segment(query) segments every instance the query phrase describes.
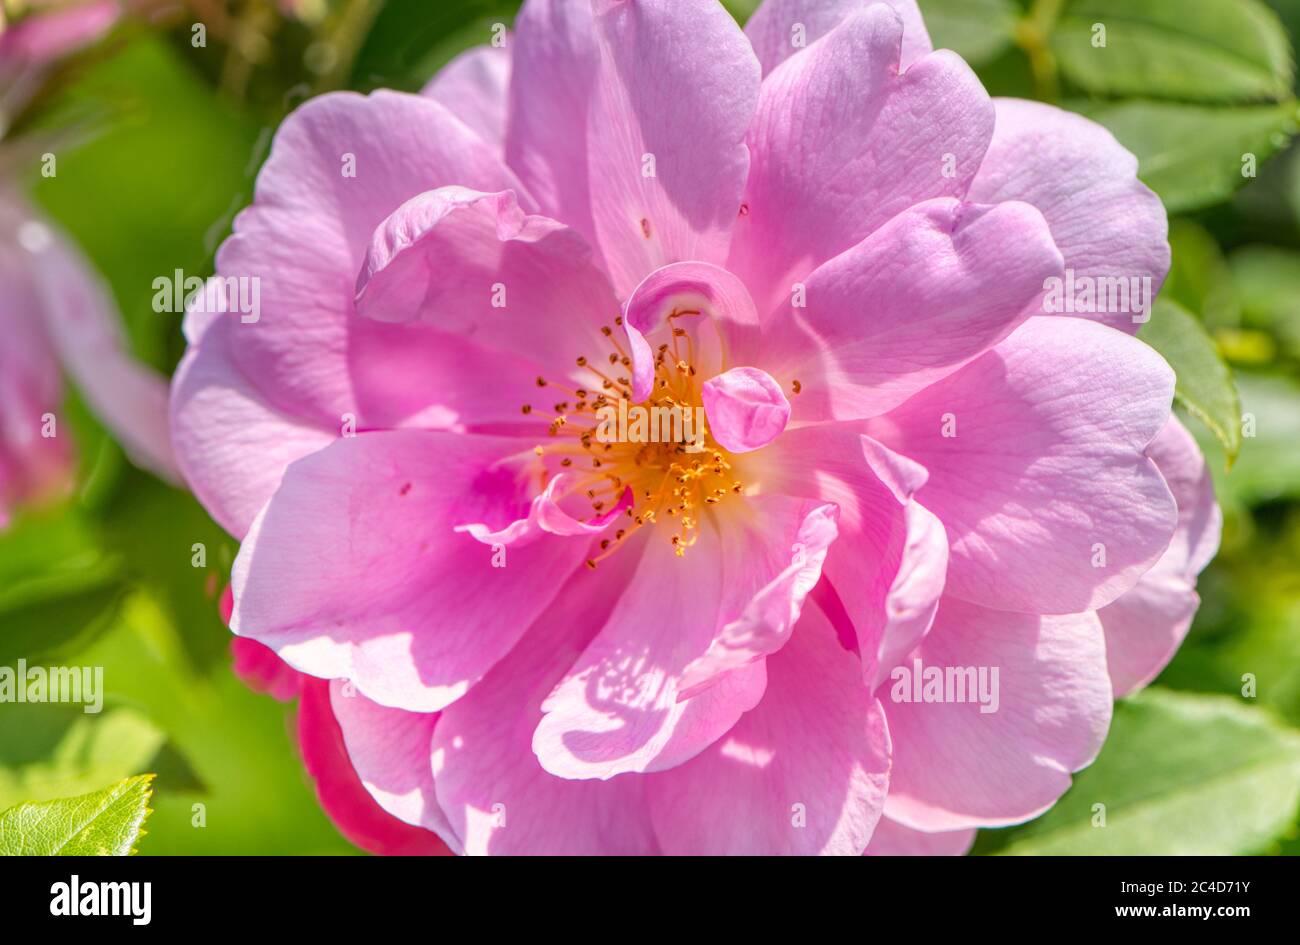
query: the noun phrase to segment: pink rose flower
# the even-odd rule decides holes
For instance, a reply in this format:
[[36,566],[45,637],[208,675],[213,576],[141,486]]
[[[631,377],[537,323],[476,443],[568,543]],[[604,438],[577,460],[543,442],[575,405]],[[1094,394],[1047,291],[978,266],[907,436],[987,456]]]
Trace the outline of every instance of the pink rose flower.
[[[1216,547],[1219,521],[1201,457],[1171,412],[1173,372],[1135,333],[1133,313],[1051,314],[1047,286],[1066,275],[1162,281],[1169,264],[1164,208],[1136,178],[1136,161],[1099,125],[1043,104],[990,99],[967,64],[931,46],[915,4],[767,0],[743,33],[718,4],[704,0],[530,0],[505,47],[473,50],[451,63],[421,95],[336,93],[309,102],[285,121],[205,295],[185,320],[190,347],[173,383],[173,442],[195,494],[242,545],[233,573],[232,629],[323,681],[355,775],[383,810],[467,853],[963,853],[978,827],[1016,823],[1049,808],[1103,744],[1115,695],[1147,682],[1170,657],[1195,610],[1194,580]],[[632,411],[653,407],[699,427],[701,437],[633,437]],[[259,319],[225,315],[239,280],[259,280]],[[927,670],[973,691],[905,694]]]
[[100,420],[110,429],[136,463],[173,483],[180,480],[172,455],[167,420],[167,386],[162,376],[138,363],[130,356],[111,294],[72,243],[0,181],[0,365],[0,528],[7,525],[14,505],[66,494],[72,485],[73,450],[60,413],[65,373],[73,379]]

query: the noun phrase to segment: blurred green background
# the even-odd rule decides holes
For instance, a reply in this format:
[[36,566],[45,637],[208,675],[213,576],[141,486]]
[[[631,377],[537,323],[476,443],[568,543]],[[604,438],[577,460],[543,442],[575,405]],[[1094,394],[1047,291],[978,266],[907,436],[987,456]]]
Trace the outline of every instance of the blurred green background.
[[[1222,550],[1200,581],[1203,604],[1186,644],[1150,691],[1120,704],[1104,753],[1054,809],[1030,825],[981,833],[976,853],[1296,853],[1300,773],[1300,154],[1293,51],[1300,36],[1300,0],[920,0],[935,44],[965,55],[993,94],[1050,100],[1105,123],[1140,158],[1142,175],[1170,210],[1174,269],[1143,337],[1162,351],[1179,372],[1178,404],[1210,457],[1226,519]],[[75,707],[0,705],[0,812],[17,802],[79,795],[141,771],[158,774],[142,853],[355,853],[321,813],[295,752],[290,708],[248,690],[234,678],[216,600],[237,547],[191,498],[132,468],[71,391],[68,409],[80,455],[79,491],[62,506],[24,514],[0,540],[0,663],[103,665],[107,705],[100,716]],[[57,178],[28,180],[35,199],[73,235],[111,283],[138,357],[169,373],[184,350],[178,316],[152,312],[153,278],[176,270],[205,274],[235,211],[250,201],[254,178],[277,122],[303,97],[333,88],[418,88],[458,50],[487,41],[494,22],[511,23],[517,3],[486,0],[311,0],[217,3],[171,6],[150,25],[127,21],[105,42],[61,65],[15,132],[82,128],[81,144],[61,151]],[[208,24],[207,46],[192,46],[192,23]],[[756,4],[735,0],[726,4],[742,22]],[[1097,803],[1106,804],[1107,829],[1092,826]],[[206,546],[206,567],[191,565],[196,542]],[[1243,695],[1244,674],[1254,674],[1255,695]],[[1098,23],[1105,27],[1106,47],[1094,46]]]

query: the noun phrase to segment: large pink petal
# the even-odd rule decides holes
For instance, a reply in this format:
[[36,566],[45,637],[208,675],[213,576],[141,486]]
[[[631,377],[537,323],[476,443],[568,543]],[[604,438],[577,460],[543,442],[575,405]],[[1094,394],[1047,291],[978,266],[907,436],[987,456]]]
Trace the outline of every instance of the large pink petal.
[[880,705],[861,684],[861,668],[855,655],[841,647],[835,631],[818,607],[807,607],[788,644],[768,659],[768,685],[762,701],[700,755],[674,769],[645,777],[647,800],[665,854],[770,855],[862,854],[879,818],[889,782],[889,739]]
[[468,854],[614,855],[658,853],[644,798],[644,778],[628,774],[607,781],[563,779],[543,770],[531,748],[532,730],[541,717],[541,701],[573,662],[588,639],[610,614],[638,562],[631,548],[623,550],[594,573],[585,570],[574,575],[516,648],[462,698],[442,712],[433,740],[433,769],[438,799]]
[[541,212],[575,228],[596,246],[590,199],[587,154],[587,125],[590,102],[600,60],[590,0],[527,0],[516,19],[506,140],[506,160],[536,199]]
[[1174,530],[1176,510],[1170,490],[1144,450],[1169,418],[1174,373],[1151,348],[1119,332],[1082,319],[1032,318],[1000,345],[885,415],[867,422],[867,432],[894,450],[922,464],[930,473],[917,498],[945,524],[951,548],[946,594],[986,606],[1031,613],[1072,613],[1104,606],[1125,591],[1162,555]]
[[433,733],[440,717],[437,713],[414,713],[380,705],[360,694],[352,684],[342,680],[329,682],[329,702],[342,734],[349,761],[366,790],[381,808],[404,823],[437,833],[454,849],[460,850],[448,821],[437,803],[430,760]]
[[[1013,99],[997,99],[994,137],[970,190],[970,199],[987,202],[1018,200],[1032,203],[1045,215],[1054,238],[1075,278],[1138,280],[1148,306],[1162,285],[1170,264],[1166,213],[1158,197],[1137,178],[1137,159],[1102,126],[1076,114],[1043,103]],[[1147,314],[1136,314],[1133,295],[1127,309],[1081,314],[1133,334]]]
[[[820,579],[828,550],[836,540],[838,511],[834,505],[763,496],[748,499],[754,515],[761,519],[761,527],[739,527],[739,522],[724,525],[722,552],[727,563],[744,562],[745,570],[755,571],[757,563],[755,551],[761,549],[769,559],[761,564],[761,573],[776,573],[748,601],[740,600],[740,615],[723,625],[705,653],[689,663],[677,683],[681,698],[689,698],[725,678],[730,671],[750,664],[781,649],[786,644],[800,616],[806,597]],[[724,594],[724,612],[730,612],[732,606]]]
[[695,544],[682,556],[674,555],[667,524],[656,526],[646,538],[646,548],[633,581],[598,634],[542,705],[544,715],[532,743],[545,769],[566,778],[609,778],[624,772],[664,770],[689,759],[721,735],[762,696],[765,676],[762,654],[781,647],[815,577],[824,545],[834,534],[822,503],[771,496],[750,497],[725,516],[726,502],[717,506],[719,522],[704,518]]
[[595,230],[616,290],[624,298],[648,273],[668,263],[689,260],[719,263],[724,261],[750,159],[744,138],[758,97],[759,66],[741,30],[722,6],[711,0],[595,0],[596,27],[601,57],[587,123],[588,173]]
[[499,528],[527,513],[529,502],[522,468],[513,459],[522,441],[422,431],[393,431],[346,437],[290,466],[277,492],[253,523],[234,564],[232,582],[236,603],[230,627],[271,647],[292,666],[314,676],[352,679],[363,694],[382,704],[419,712],[435,711],[455,700],[514,645],[530,622],[546,607],[564,578],[585,556],[586,541],[545,536],[541,540],[494,549],[456,528],[477,521]]
[[[370,394],[352,373],[357,334],[375,327],[352,311],[355,280],[376,227],[410,197],[440,186],[455,184],[490,192],[521,186],[487,145],[443,106],[428,98],[382,91],[366,97],[350,93],[334,93],[311,100],[288,117],[278,130],[271,152],[258,177],[254,204],[236,217],[234,232],[217,253],[217,272],[223,278],[257,286],[260,306],[254,321],[241,311],[238,341],[229,351],[232,359],[276,408],[333,429],[344,414],[356,414],[363,428],[392,424],[385,400]],[[419,372],[403,376],[423,392],[436,382]],[[385,365],[388,376],[411,365]]]
[[212,516],[235,537],[242,538],[260,510],[278,487],[283,471],[290,463],[331,443],[342,429],[326,430],[271,406],[233,361],[230,353],[231,335],[239,327],[225,317],[206,321],[187,315],[186,326],[189,345],[172,381],[171,428],[176,456],[186,482]]
[[[941,831],[1016,823],[1040,814],[1070,786],[1071,773],[1091,763],[1105,738],[1111,717],[1112,700],[1102,631],[1095,615],[1040,616],[993,611],[944,597],[933,629],[878,689],[894,747],[894,764],[886,810],[890,818],[918,830]],[[956,687],[942,693],[946,701],[914,701],[920,696],[910,684],[918,662],[922,673],[929,668],[963,674],[965,693]],[[984,690],[979,692],[978,673],[984,673]]]
[[[877,0],[764,0],[747,22],[745,29],[766,75],[782,62],[829,32],[844,19]],[[878,0],[898,13],[904,25],[901,65],[904,69],[933,48],[915,0]]]
[[347,839],[363,849],[379,855],[450,855],[447,845],[432,832],[403,822],[382,809],[370,795],[351,764],[340,728],[330,707],[329,684],[322,680],[308,680],[299,708],[298,733],[305,766],[314,783],[323,809]]
[[890,668],[919,642],[931,625],[944,587],[948,558],[945,530],[937,517],[913,498],[926,481],[926,471],[847,424],[805,426],[785,433],[765,456],[765,485],[777,493],[818,499],[836,504],[839,538],[831,547],[822,570],[852,625],[866,681],[871,689]]
[[969,850],[977,835],[974,829],[928,833],[912,829],[883,816],[877,825],[866,851],[866,855],[881,856],[962,856]]
[[980,207],[948,198],[923,203],[898,215],[859,244],[817,268],[808,276],[800,307],[784,302],[782,314],[764,338],[765,364],[788,388],[798,379],[802,390],[793,400],[796,420],[871,417],[889,410],[998,343],[1038,308],[1046,278],[1062,275],[1061,259],[1040,213],[1023,202]]
[[1212,481],[1198,445],[1180,421],[1172,417],[1147,451],[1169,484],[1179,508],[1178,526],[1169,548],[1152,569],[1144,574],[1133,588],[1098,612],[1106,636],[1108,664],[1116,697],[1124,696],[1152,681],[1173,656],[1188,631],[1200,600],[1195,591],[1196,577],[1216,552],[1223,518],[1214,498]]
[[[420,194],[403,204],[374,231],[358,280],[357,309],[364,316],[385,321],[423,321],[453,335],[472,336],[481,346],[531,360],[548,374],[577,372],[577,356],[600,357],[609,347],[599,328],[612,325],[620,307],[606,278],[593,261],[588,245],[579,232],[547,218],[523,213],[512,192],[486,194],[458,187],[446,187]],[[494,384],[515,384],[521,404],[533,390],[536,371],[519,371],[516,376],[493,377]]]
[[462,52],[445,65],[424,87],[421,94],[438,101],[475,132],[500,155],[504,156],[511,57],[508,37],[505,46],[481,45]]
[[719,605],[724,580],[719,538],[706,522],[688,560],[675,556],[661,528],[650,532],[635,576],[600,631],[542,703],[543,716],[533,736],[532,746],[545,770],[560,777],[608,779],[623,773],[665,769],[693,756],[725,731],[761,697],[766,676],[762,662],[739,668],[694,698],[679,702],[678,680],[686,666],[706,651],[717,633]]
[[747,140],[753,159],[728,264],[746,282],[763,316],[782,300],[789,301],[795,284],[816,266],[851,247],[901,211],[930,197],[963,197],[980,164],[993,131],[994,108],[977,77],[957,55],[944,51],[927,56],[900,75],[898,66],[903,27],[897,15],[881,3],[857,9],[802,54],[791,58],[763,81],[757,112]]

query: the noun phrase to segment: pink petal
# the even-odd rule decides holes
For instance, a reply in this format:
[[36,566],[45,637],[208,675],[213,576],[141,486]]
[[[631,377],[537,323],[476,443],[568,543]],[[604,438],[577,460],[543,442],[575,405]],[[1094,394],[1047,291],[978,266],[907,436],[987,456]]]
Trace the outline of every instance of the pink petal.
[[97,41],[110,31],[122,15],[121,5],[115,0],[91,0],[62,9],[32,9],[30,15],[12,25],[0,24],[0,74],[46,65]]
[[[662,529],[656,528],[647,537],[636,575],[601,630],[542,703],[543,716],[533,736],[533,748],[546,771],[564,778],[610,778],[623,772],[661,770],[691,758],[724,732],[762,696],[765,674],[761,661],[738,668],[694,698],[679,701],[680,681],[686,666],[705,653],[727,619],[720,616],[723,595],[730,590],[732,598],[757,589],[747,573],[736,576],[734,590],[725,584],[721,543],[716,532],[706,524],[688,558],[676,557]],[[744,603],[733,599],[726,610],[737,616]]]
[[[2,251],[17,270],[5,283],[6,290],[23,292],[23,304],[32,306],[30,330],[41,333],[98,418],[111,431],[135,463],[171,483],[179,482],[180,476],[172,451],[167,422],[167,384],[164,378],[132,357],[112,295],[90,264],[69,239],[16,198],[0,192],[0,239],[7,244]],[[40,423],[38,414],[31,419],[36,427]]]
[[436,801],[430,757],[433,734],[440,717],[437,713],[414,713],[383,706],[368,699],[343,679],[329,682],[329,703],[342,735],[349,762],[366,791],[382,809],[404,823],[435,833],[459,852],[459,847],[448,821]]
[[[1039,815],[1069,787],[1072,773],[1091,763],[1105,738],[1111,717],[1112,693],[1106,671],[1104,637],[1095,615],[1041,616],[989,610],[944,597],[932,630],[879,688],[894,748],[894,764],[886,810],[890,818],[917,830],[942,831],[1015,823]],[[901,701],[919,659],[922,673],[928,668],[985,671],[986,691],[997,696],[981,706],[977,694],[967,690],[966,701]]]
[[856,9],[803,54],[791,58],[763,81],[757,112],[747,139],[753,161],[727,266],[745,280],[762,315],[790,298],[796,284],[820,264],[855,245],[887,221],[914,204],[934,197],[963,197],[980,164],[993,131],[994,108],[977,77],[961,59],[947,50],[929,55],[900,75],[898,67],[903,26],[888,6],[877,4]]
[[233,567],[232,582],[236,601],[231,630],[264,642],[295,668],[315,676],[352,679],[362,693],[378,703],[417,712],[437,711],[456,699],[510,649],[585,555],[586,542],[552,537],[520,547],[489,548],[455,527],[480,520],[496,528],[527,513],[528,500],[513,453],[532,453],[518,440],[420,431],[394,431],[347,437],[291,465],[275,495],[253,523]]
[[861,685],[861,669],[855,656],[841,647],[832,626],[816,606],[807,608],[787,645],[768,659],[768,686],[760,704],[744,714],[732,729],[693,759],[669,771],[645,777],[647,800],[664,852],[673,855],[861,855],[880,816],[888,785],[890,744],[880,705]]
[[951,549],[946,594],[986,606],[1031,613],[1070,613],[1104,606],[1129,588],[1158,560],[1172,536],[1177,513],[1171,493],[1144,450],[1168,419],[1173,387],[1173,372],[1150,347],[1106,327],[1079,319],[1031,318],[1000,345],[887,414],[866,424],[867,432],[892,449],[922,464],[930,473],[917,498],[945,524]]
[[1185,574],[1193,577],[1201,572],[1214,557],[1218,550],[1222,526],[1222,514],[1215,500],[1213,481],[1200,448],[1190,433],[1176,416],[1172,416],[1146,451],[1166,480],[1178,505],[1178,526],[1168,552]]
[[794,532],[784,560],[778,556],[770,566],[779,569],[778,574],[755,594],[738,617],[722,627],[704,654],[688,664],[677,683],[680,699],[689,699],[726,677],[727,672],[748,665],[784,647],[799,618],[806,597],[819,581],[827,552],[837,538],[837,507],[793,501],[785,497],[756,496],[749,499],[754,514],[764,519],[761,528],[747,529],[724,541],[724,553],[729,561],[742,560],[747,551],[741,542],[769,544],[775,557],[785,548],[777,536]]
[[[994,138],[970,190],[970,199],[986,202],[1018,200],[1034,204],[1046,217],[1054,238],[1076,280],[1106,278],[1150,279],[1145,298],[1148,306],[1161,286],[1170,266],[1166,213],[1158,197],[1137,178],[1137,160],[1104,127],[1076,114],[1042,103],[1013,99],[997,99]],[[1133,334],[1146,316],[1135,312],[1132,296],[1128,310],[1081,314]]]
[[[458,187],[447,187],[417,195],[402,205],[375,230],[357,284],[357,311],[364,316],[385,321],[423,321],[453,335],[471,336],[483,347],[528,359],[544,372],[574,372],[576,357],[605,350],[609,344],[600,333],[601,325],[612,324],[619,306],[606,278],[592,260],[590,248],[578,232],[547,218],[524,214],[512,192],[485,194]],[[523,370],[514,377],[521,404],[532,392],[537,370]]]
[[[862,9],[873,0],[807,0],[764,0],[746,23],[745,31],[759,59],[765,76],[787,58],[801,50],[794,42],[797,35],[809,45],[833,29],[844,19]],[[881,0],[898,14],[904,25],[901,65],[904,69],[932,50],[931,42],[915,0]],[[802,30],[796,33],[796,25],[802,26]]]
[[[257,320],[239,324],[239,343],[230,348],[231,359],[279,409],[335,430],[344,414],[357,414],[363,427],[388,424],[389,417],[368,417],[363,407],[383,407],[383,398],[371,396],[352,374],[358,334],[370,324],[353,313],[354,280],[376,227],[409,198],[441,185],[454,184],[495,192],[520,185],[487,145],[439,103],[424,97],[382,91],[366,97],[350,93],[333,93],[308,101],[281,124],[269,156],[258,177],[254,204],[236,217],[234,232],[217,253],[217,272],[226,279],[257,279],[260,307]],[[418,375],[405,375],[423,391],[431,383]],[[385,365],[390,378],[396,368]]]
[[659,852],[645,805],[642,777],[626,776],[606,781],[561,779],[543,770],[531,748],[531,730],[541,718],[541,700],[561,678],[591,634],[607,619],[635,569],[637,557],[626,550],[612,557],[596,574],[584,570],[574,575],[517,647],[463,697],[443,712],[433,737],[433,769],[438,799],[468,854],[584,855],[646,854]]
[[705,381],[701,393],[712,436],[724,448],[733,453],[749,452],[765,446],[782,433],[790,416],[790,405],[778,383],[762,369],[751,367],[736,367]]
[[[0,233],[0,334],[5,340],[0,346],[0,530],[8,525],[10,507],[19,503],[36,502],[72,491],[74,462],[70,433],[61,412],[63,385],[59,364],[49,341],[35,289],[28,275],[28,254],[19,244],[16,230]],[[54,436],[44,436],[46,415],[55,416]],[[5,195],[0,191],[0,223],[7,223]]]
[[534,196],[542,213],[576,228],[600,252],[592,219],[587,156],[587,118],[600,59],[590,0],[527,0],[516,19],[509,96],[509,115],[505,147],[507,161]]
[[866,683],[872,690],[895,663],[916,646],[931,626],[944,586],[949,550],[942,522],[913,497],[926,481],[926,470],[845,424],[807,426],[786,432],[766,456],[767,486],[777,493],[813,498],[836,504],[840,539],[831,548],[823,568],[829,584],[817,589],[823,594],[833,593],[851,623]]
[[785,304],[780,318],[764,338],[765,362],[788,386],[798,379],[803,390],[794,400],[795,420],[868,417],[887,411],[1000,342],[1039,307],[1045,280],[1062,273],[1061,260],[1041,215],[1027,204],[1009,203],[988,207],[945,199],[926,202],[903,212],[860,243],[809,274],[801,308]]
[[632,355],[632,400],[640,402],[650,397],[655,369],[654,351],[645,338],[667,328],[673,313],[699,313],[689,315],[695,354],[694,366],[701,371],[720,370],[725,363],[745,362],[755,354],[758,341],[759,321],[752,301],[743,283],[733,274],[718,266],[699,261],[668,264],[647,275],[633,291],[624,306],[624,320]]
[[323,809],[347,839],[363,849],[379,855],[448,855],[451,851],[435,834],[400,821],[383,810],[368,793],[350,762],[339,726],[330,709],[329,684],[322,680],[310,680],[304,691],[299,710],[298,728],[300,745],[307,770],[314,782]]
[[1168,483],[1178,504],[1178,527],[1169,547],[1151,570],[1145,573],[1133,588],[1097,613],[1106,635],[1107,658],[1116,697],[1126,696],[1154,679],[1174,655],[1188,631],[1200,600],[1195,591],[1196,577],[1216,552],[1223,518],[1214,498],[1212,481],[1198,445],[1181,423],[1173,416],[1147,450]]
[[649,273],[667,263],[688,260],[721,263],[725,257],[750,160],[744,137],[758,97],[759,68],[748,42],[726,10],[712,0],[595,0],[596,29],[601,55],[587,123],[588,170],[595,231],[617,293],[624,298]]
[[307,678],[290,667],[276,655],[274,651],[253,639],[234,636],[231,640],[232,669],[236,676],[253,691],[269,695],[280,702],[290,702],[300,694],[303,682]]
[[230,534],[242,539],[257,514],[277,488],[284,470],[290,463],[332,443],[340,430],[327,431],[274,408],[234,364],[229,349],[231,332],[238,330],[230,319],[210,320],[201,336],[192,333],[203,327],[187,316],[190,344],[172,380],[171,427],[176,456],[187,484],[207,510]]
[[963,856],[969,850],[977,835],[974,829],[928,833],[914,830],[886,817],[882,817],[877,825],[866,851],[866,855],[886,856]]
[[500,155],[504,155],[506,120],[511,60],[508,37],[504,46],[481,45],[462,52],[445,65],[422,90],[421,94],[438,101],[475,132]]

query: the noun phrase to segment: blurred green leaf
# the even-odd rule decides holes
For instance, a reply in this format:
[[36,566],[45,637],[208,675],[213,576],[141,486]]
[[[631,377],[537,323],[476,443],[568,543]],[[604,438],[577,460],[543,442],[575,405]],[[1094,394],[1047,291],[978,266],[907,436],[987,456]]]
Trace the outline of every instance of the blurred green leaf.
[[1241,370],[1235,375],[1241,398],[1243,423],[1247,426],[1240,453],[1229,475],[1224,475],[1220,464],[1210,464],[1216,475],[1216,487],[1221,500],[1249,506],[1269,501],[1300,498],[1300,392],[1300,382],[1293,377],[1262,375]]
[[[1051,45],[1064,77],[1091,93],[1217,103],[1279,100],[1289,96],[1295,71],[1289,40],[1275,14],[1256,0],[1068,0],[1052,34]],[[1105,46],[1100,44],[1098,25],[1105,28]]]
[[1161,198],[1172,215],[1222,202],[1253,179],[1243,175],[1245,156],[1253,154],[1256,166],[1284,147],[1295,132],[1300,113],[1295,101],[1276,105],[1217,107],[1135,100],[1116,104],[1074,103],[1074,108],[1106,126],[1140,161],[1139,175]]
[[383,86],[416,91],[441,67],[463,49],[490,42],[494,23],[511,26],[521,0],[464,0],[456,4],[430,4],[425,0],[389,0],[379,11],[354,64],[352,86],[365,89]]
[[1271,332],[1293,355],[1300,356],[1300,251],[1262,245],[1239,248],[1230,256],[1230,267],[1242,305],[1244,324]]
[[[1108,740],[1096,762],[1075,777],[1074,785],[1048,813],[1022,827],[981,837],[983,847],[1008,855],[1238,855],[1264,851],[1290,827],[1300,798],[1300,733],[1281,725],[1271,714],[1221,696],[1188,695],[1150,689],[1117,705]],[[1105,826],[1094,826],[1098,804],[1104,805]]]
[[920,7],[935,49],[952,49],[972,65],[981,65],[992,60],[1011,46],[1019,10],[1011,0],[920,0]]
[[43,704],[6,705],[5,711],[6,737],[0,747],[0,811],[23,801],[42,801],[82,794],[148,768],[165,744],[165,735],[140,712],[127,708],[111,709],[100,715],[86,714],[81,706],[54,706]]
[[128,45],[120,54],[95,65],[65,93],[60,108],[94,106],[117,116],[107,129],[84,145],[58,154],[57,175],[37,180],[34,195],[69,232],[106,275],[127,324],[137,354],[155,366],[169,370],[180,342],[180,314],[153,312],[154,280],[180,269],[187,275],[206,276],[217,239],[227,231],[235,210],[246,201],[252,190],[250,159],[258,127],[215,94],[184,57],[205,54],[205,50],[178,51],[159,37],[146,35]]
[[740,25],[744,25],[760,4],[760,0],[722,0],[723,5],[732,15]]
[[128,855],[135,852],[134,845],[144,833],[143,824],[148,814],[152,775],[143,775],[125,779],[98,791],[76,797],[37,803],[23,803],[0,814],[0,855]]
[[49,574],[0,591],[0,664],[10,664],[21,656],[31,662],[69,652],[85,644],[96,633],[103,628],[123,594],[124,586],[115,567],[109,564],[98,564],[78,572]]
[[150,594],[142,591],[129,597],[112,629],[79,657],[86,663],[104,666],[108,698],[117,704],[133,706],[167,734],[168,745],[184,759],[183,777],[172,783],[159,773],[147,855],[203,854],[226,855],[256,852],[264,854],[356,853],[323,814],[297,755],[289,724],[290,708],[244,687],[224,662],[207,672],[197,671],[165,607]]
[[1231,272],[1215,238],[1203,226],[1181,217],[1170,222],[1169,239],[1172,256],[1171,269],[1161,291],[1163,296],[1178,302],[1190,311],[1196,313],[1207,326],[1236,326],[1240,318],[1240,309]]
[[1213,341],[1197,318],[1177,303],[1161,297],[1154,305],[1150,321],[1141,328],[1139,337],[1161,353],[1173,368],[1177,377],[1175,400],[1209,428],[1221,442],[1231,464],[1241,447],[1241,408],[1232,375]]

